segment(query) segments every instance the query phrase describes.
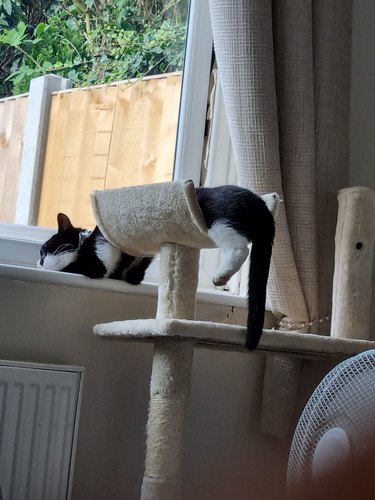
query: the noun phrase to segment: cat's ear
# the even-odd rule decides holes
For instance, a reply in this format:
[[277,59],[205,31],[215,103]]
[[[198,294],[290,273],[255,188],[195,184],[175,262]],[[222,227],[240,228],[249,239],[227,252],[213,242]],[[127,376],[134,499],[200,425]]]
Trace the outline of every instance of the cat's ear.
[[62,213],[57,214],[58,230],[60,232],[74,229],[74,226],[72,225],[70,220],[69,217]]

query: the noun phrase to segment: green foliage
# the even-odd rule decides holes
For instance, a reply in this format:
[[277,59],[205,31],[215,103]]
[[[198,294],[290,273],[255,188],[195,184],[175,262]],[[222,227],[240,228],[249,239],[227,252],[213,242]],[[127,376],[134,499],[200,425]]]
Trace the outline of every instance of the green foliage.
[[146,74],[156,74],[179,70],[182,68],[186,28],[186,0],[60,0],[36,3],[30,0],[0,0],[0,96],[27,92],[31,79],[44,74],[54,73],[71,79],[75,86],[82,86],[140,77]]

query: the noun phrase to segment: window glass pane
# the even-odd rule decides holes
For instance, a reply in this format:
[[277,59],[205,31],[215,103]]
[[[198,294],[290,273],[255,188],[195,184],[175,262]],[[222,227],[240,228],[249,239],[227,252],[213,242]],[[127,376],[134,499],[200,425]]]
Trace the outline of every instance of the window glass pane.
[[[92,228],[94,224],[89,194],[93,190],[173,180],[173,172],[188,13],[188,0],[119,0],[111,3],[103,0],[98,2],[47,1],[43,13],[26,14],[15,4],[13,12],[0,11],[0,20],[5,27],[0,41],[0,59],[7,52],[15,63],[9,69],[7,82],[2,68],[0,91],[4,95],[9,92],[18,93],[27,91],[29,77],[38,77],[44,72],[57,74],[71,80],[74,88],[53,92],[40,186],[40,199],[35,222],[38,226],[56,227],[56,213],[65,212],[77,226]],[[17,207],[22,201],[18,192],[25,118],[29,95],[19,97],[10,97],[0,100],[0,222],[14,222]]]

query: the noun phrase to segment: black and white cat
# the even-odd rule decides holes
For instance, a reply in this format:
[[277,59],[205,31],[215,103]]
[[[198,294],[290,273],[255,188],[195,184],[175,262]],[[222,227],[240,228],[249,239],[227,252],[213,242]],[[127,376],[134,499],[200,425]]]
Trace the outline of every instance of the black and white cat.
[[109,278],[123,280],[134,285],[139,285],[144,278],[146,270],[152,261],[152,257],[138,258],[128,255],[112,245],[106,240],[97,226],[93,231],[74,227],[68,217],[62,213],[57,214],[58,232],[42,245],[40,252],[40,257],[37,266],[46,270],[62,271],[77,274],[82,274],[92,279]]
[[[252,242],[248,292],[248,313],[246,346],[250,349],[255,349],[261,336],[264,320],[266,290],[275,231],[274,218],[263,199],[249,190],[235,186],[223,186],[212,188],[196,188],[197,199],[206,223],[209,236],[221,251],[222,257],[219,269],[213,279],[215,286],[223,286],[239,270],[249,253],[248,244]],[[58,232],[41,247],[38,268],[82,274],[91,278],[107,278],[122,279],[136,286],[144,279],[145,272],[152,260],[152,256],[141,258],[128,255],[108,242],[97,227],[91,232],[84,229],[74,227],[67,216],[61,213],[57,215]],[[276,193],[268,196],[277,197]]]

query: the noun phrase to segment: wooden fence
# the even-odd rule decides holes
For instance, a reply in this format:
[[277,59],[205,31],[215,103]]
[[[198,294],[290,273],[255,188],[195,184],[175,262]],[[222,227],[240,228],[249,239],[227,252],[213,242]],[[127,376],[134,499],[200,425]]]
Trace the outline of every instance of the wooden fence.
[[[181,84],[181,73],[174,73],[152,77],[129,83],[120,83],[80,89],[56,91],[52,95],[49,123],[45,146],[44,164],[41,170],[42,179],[37,221],[39,226],[56,227],[56,213],[63,212],[70,216],[74,224],[92,228],[94,224],[89,195],[92,190],[166,181],[172,180]],[[17,180],[21,151],[17,155],[9,151],[6,172],[9,179],[7,186],[3,180],[4,174],[2,165],[0,172],[0,193],[7,189],[8,195],[2,198],[0,222],[13,222],[14,211],[10,213],[8,199],[16,200],[18,187]],[[18,134],[18,144],[12,129],[9,134],[12,151],[16,149],[16,142],[21,150],[22,136],[22,121],[19,117],[14,128]],[[4,123],[12,122],[10,113],[6,110]],[[27,96],[22,101],[26,110]]]
[[27,107],[27,95],[24,95],[5,99],[0,101],[0,221],[10,223],[14,221],[16,207],[18,186],[22,153],[24,125]]

